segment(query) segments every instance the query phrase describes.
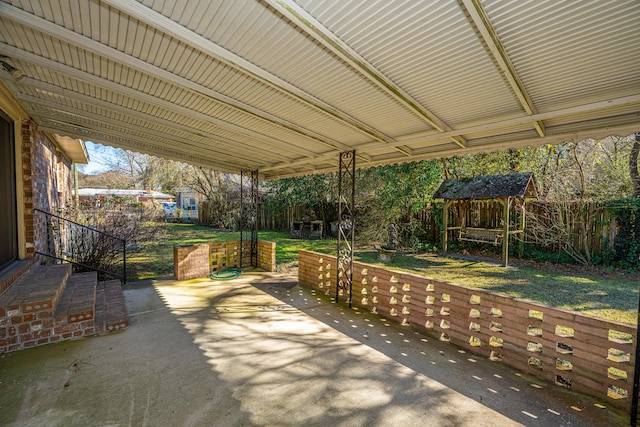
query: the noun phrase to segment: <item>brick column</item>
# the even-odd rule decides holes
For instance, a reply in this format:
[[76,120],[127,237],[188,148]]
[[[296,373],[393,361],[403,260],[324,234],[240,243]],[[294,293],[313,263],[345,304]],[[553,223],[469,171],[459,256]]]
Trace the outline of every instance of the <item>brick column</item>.
[[174,246],[174,277],[178,280],[186,280],[194,278],[204,278],[210,273],[209,258],[209,244],[197,244],[199,245]]

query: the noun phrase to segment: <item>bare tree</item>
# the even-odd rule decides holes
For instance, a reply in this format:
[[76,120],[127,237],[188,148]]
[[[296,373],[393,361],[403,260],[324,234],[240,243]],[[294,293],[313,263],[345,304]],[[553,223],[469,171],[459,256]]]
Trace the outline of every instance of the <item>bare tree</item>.
[[239,189],[240,185],[238,176],[206,168],[193,166],[188,168],[189,172],[185,178],[185,183],[202,196],[207,202],[201,205],[201,209],[205,210],[203,216],[209,225],[224,229],[230,228],[234,226],[239,214],[240,201],[239,198]]

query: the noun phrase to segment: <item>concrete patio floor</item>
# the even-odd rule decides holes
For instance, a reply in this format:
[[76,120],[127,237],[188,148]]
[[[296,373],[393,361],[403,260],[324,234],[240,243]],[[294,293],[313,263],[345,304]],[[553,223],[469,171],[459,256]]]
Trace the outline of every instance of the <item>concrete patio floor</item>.
[[594,405],[600,402],[524,376],[506,367],[461,351],[455,347],[365,312],[333,304],[325,297],[299,287],[294,277],[273,273],[247,272],[233,281],[194,280],[181,282],[165,280],[128,287],[125,294],[131,322],[128,330],[105,336],[71,341],[0,355],[0,426],[418,426],[586,426],[629,425],[623,413]]

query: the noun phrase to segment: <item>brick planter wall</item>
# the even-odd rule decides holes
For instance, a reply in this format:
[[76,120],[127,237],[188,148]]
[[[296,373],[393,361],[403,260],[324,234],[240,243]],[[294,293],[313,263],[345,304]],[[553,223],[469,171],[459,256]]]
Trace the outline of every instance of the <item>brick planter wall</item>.
[[262,240],[258,240],[258,267],[266,271],[272,272],[276,272],[276,243]]
[[205,277],[211,272],[209,265],[209,244],[197,244],[199,245],[174,246],[174,275],[177,280],[186,280],[194,278]]
[[[636,329],[634,325],[605,320],[520,299],[462,286],[411,273],[401,272],[363,263],[355,263],[353,277],[353,305],[453,344],[479,356],[503,363],[541,379],[602,399],[603,403],[629,410],[631,405]],[[299,251],[299,281],[301,285],[335,297],[336,257],[309,251]],[[343,302],[347,296],[340,296]]]
[[[242,248],[242,253],[240,253],[240,240],[235,241],[202,243],[197,245],[174,246],[174,277],[178,280],[185,280],[205,277],[213,271],[219,271],[229,268],[240,266],[240,256],[242,256],[242,265],[247,266],[251,264],[250,251],[250,241],[244,241]],[[258,268],[268,271],[276,271],[276,243],[258,240]]]

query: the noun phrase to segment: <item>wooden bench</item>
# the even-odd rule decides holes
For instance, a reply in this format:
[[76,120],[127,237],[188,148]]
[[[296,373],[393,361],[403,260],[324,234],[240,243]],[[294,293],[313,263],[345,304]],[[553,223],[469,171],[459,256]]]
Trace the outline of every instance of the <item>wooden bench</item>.
[[499,245],[502,238],[503,238],[504,230],[500,229],[494,229],[476,228],[468,227],[466,228],[460,228],[458,239],[460,240],[481,243],[486,243],[491,244],[495,246]]

